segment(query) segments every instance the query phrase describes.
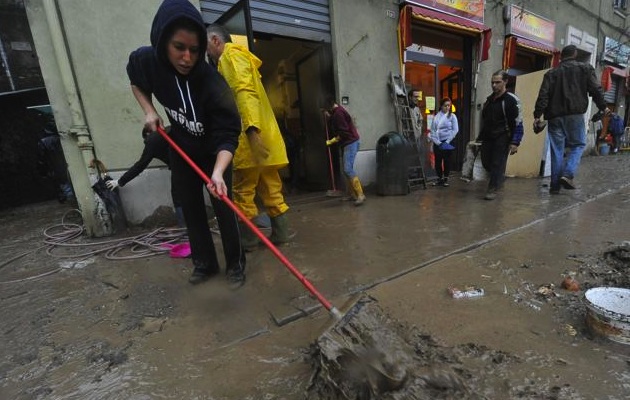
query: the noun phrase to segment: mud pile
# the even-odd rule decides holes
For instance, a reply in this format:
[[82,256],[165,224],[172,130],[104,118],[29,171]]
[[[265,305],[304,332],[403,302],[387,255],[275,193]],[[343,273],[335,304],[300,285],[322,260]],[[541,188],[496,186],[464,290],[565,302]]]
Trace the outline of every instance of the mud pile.
[[378,399],[387,400],[484,399],[510,398],[571,399],[583,398],[568,385],[561,387],[555,386],[544,379],[525,378],[521,373],[522,369],[544,364],[552,365],[559,360],[533,358],[526,360],[510,354],[472,343],[451,347],[443,345],[433,337],[414,328],[407,327],[387,317],[374,299],[363,305],[359,312],[324,332],[312,347],[311,360],[315,372],[305,398],[315,400],[367,400]]

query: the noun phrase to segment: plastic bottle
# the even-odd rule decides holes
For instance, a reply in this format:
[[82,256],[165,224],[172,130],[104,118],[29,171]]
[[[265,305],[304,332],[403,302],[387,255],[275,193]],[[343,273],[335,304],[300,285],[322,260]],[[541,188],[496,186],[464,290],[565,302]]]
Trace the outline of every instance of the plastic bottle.
[[469,298],[480,297],[484,296],[485,292],[483,288],[470,287],[465,290],[461,290],[456,288],[449,288],[448,291],[451,296],[456,299],[463,298]]

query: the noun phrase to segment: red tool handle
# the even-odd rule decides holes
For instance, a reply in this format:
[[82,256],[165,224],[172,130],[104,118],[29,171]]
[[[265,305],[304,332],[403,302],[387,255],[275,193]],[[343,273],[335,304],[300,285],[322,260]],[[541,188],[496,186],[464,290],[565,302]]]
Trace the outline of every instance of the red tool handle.
[[[220,195],[219,199],[229,206],[236,214],[242,222],[244,222],[250,229],[272,252],[303,285],[327,310],[337,316],[337,310],[304,276],[279,250],[243,213],[233,202],[231,199],[224,195]],[[172,139],[161,126],[157,126],[157,131],[169,144],[190,166],[203,180],[207,184],[211,184],[212,180],[196,164]]]
[[[332,159],[332,155],[331,151],[330,146],[327,145],[327,150],[329,162],[329,168],[332,186],[332,191],[337,191],[335,180],[335,176]],[[326,116],[326,112],[324,111],[322,112],[324,125],[325,127],[326,139],[327,141],[331,139],[329,135],[328,124],[328,120]]]

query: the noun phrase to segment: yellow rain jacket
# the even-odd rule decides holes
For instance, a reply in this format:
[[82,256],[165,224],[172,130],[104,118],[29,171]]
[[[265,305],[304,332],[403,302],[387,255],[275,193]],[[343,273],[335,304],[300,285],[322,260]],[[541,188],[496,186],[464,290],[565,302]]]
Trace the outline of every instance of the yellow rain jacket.
[[[226,80],[234,94],[242,122],[242,131],[239,137],[239,145],[233,159],[234,169],[243,169],[262,166],[275,166],[282,168],[288,164],[285,145],[270,103],[263,86],[258,68],[262,65],[262,61],[243,46],[235,43],[226,43],[224,51],[218,61],[218,71]],[[250,149],[249,141],[245,132],[250,125],[259,128],[262,141],[269,151],[269,156],[258,165]]]

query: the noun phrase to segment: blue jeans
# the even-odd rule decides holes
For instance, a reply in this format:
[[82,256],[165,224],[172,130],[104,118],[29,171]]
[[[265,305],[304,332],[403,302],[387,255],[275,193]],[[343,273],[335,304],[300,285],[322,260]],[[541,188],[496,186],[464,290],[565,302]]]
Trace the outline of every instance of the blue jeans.
[[[576,174],[586,143],[586,132],[584,118],[583,114],[574,114],[551,119],[548,123],[548,131],[550,142],[551,164],[551,177],[550,188],[555,189],[559,188],[559,179],[562,177],[573,179]],[[567,151],[565,160],[565,148]]]
[[346,146],[343,149],[343,171],[345,176],[349,179],[351,179],[358,175],[356,173],[354,170],[354,162],[360,146],[360,142],[358,140]]

